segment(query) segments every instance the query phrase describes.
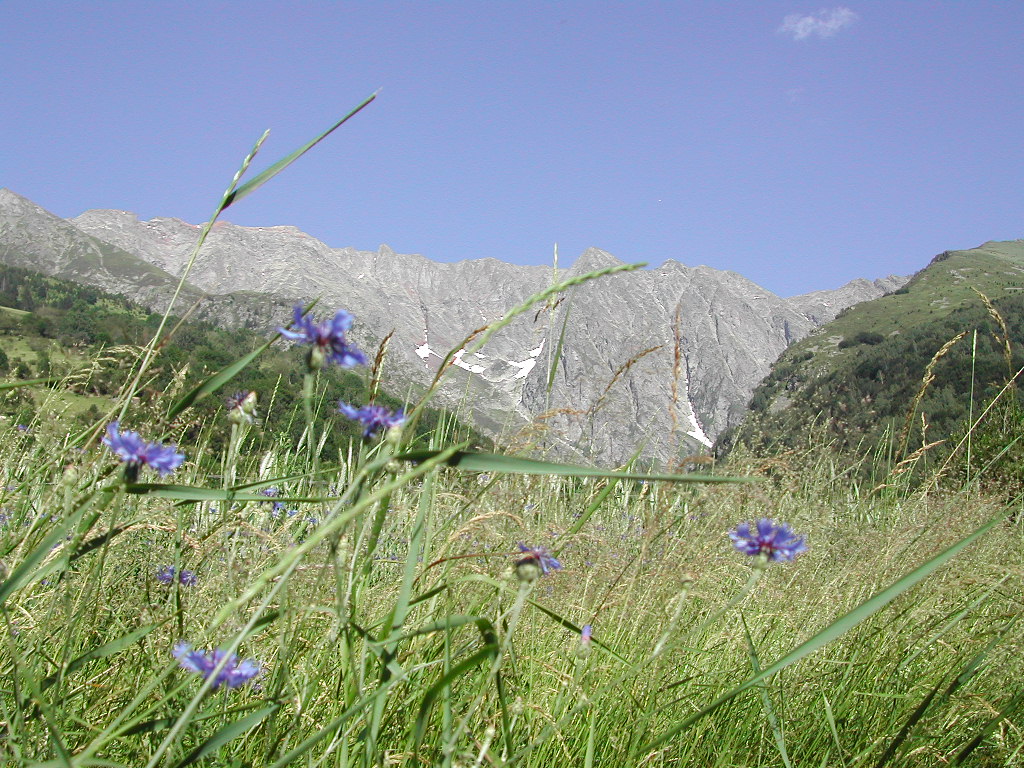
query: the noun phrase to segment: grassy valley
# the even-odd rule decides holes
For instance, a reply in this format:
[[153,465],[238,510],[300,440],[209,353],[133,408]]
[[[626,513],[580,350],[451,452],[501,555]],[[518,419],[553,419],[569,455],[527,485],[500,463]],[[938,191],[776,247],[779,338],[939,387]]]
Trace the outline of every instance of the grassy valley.
[[[783,354],[754,395],[748,419],[724,442],[741,444],[757,452],[792,449],[817,441],[831,446],[852,458],[873,457],[863,468],[882,477],[899,462],[924,447],[919,473],[942,462],[967,430],[970,422],[1000,393],[1024,362],[1024,241],[1015,241],[942,254],[903,288],[890,295],[852,307]],[[1012,443],[1018,433],[1013,416],[1018,406],[1011,390],[1004,394],[986,429],[1006,430],[1004,445]],[[1009,475],[1019,462],[1019,447],[1011,446],[1010,453],[1000,458],[1003,474]],[[995,455],[974,455],[973,459],[984,464]]]
[[[920,407],[929,437],[979,411],[1019,362],[1021,243],[947,255],[919,274],[904,291],[850,311],[786,353],[756,398],[751,424],[725,467],[701,464],[702,473],[598,469],[479,449],[470,433],[442,414],[430,415],[430,389],[400,417],[374,388],[380,361],[354,348],[343,307],[323,307],[292,325],[290,349],[245,331],[172,321],[159,333],[160,318],[115,297],[17,269],[0,270],[0,603],[0,763],[41,768],[183,768],[187,766],[388,768],[771,766],[1011,766],[1024,764],[1021,497],[998,491],[951,472],[929,484],[891,483],[872,491],[850,467],[887,475],[904,448],[890,448],[915,384],[950,333],[971,333],[941,358]],[[239,172],[213,218],[287,167],[315,141],[242,184]],[[1002,459],[1016,445],[1004,419],[990,419],[991,450]],[[492,325],[491,331],[554,298],[542,293]],[[223,403],[234,390],[258,392],[257,419],[247,398]],[[994,306],[977,308],[971,286],[990,296]],[[917,412],[906,452],[920,444]],[[871,444],[870,465],[849,460]],[[573,277],[574,284],[602,278],[601,270]],[[334,410],[339,397],[353,406],[344,417]]]

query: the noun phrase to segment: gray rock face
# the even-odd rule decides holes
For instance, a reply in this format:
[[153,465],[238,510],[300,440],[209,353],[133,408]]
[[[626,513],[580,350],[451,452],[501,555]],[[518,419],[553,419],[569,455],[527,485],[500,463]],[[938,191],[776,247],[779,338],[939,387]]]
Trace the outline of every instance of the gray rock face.
[[[873,282],[858,280],[839,289],[783,299],[734,273],[669,261],[659,268],[616,274],[572,288],[557,300],[535,305],[493,335],[484,347],[476,350],[468,339],[556,281],[620,263],[611,254],[591,248],[568,270],[512,265],[491,259],[438,264],[418,255],[397,254],[385,245],[373,252],[331,247],[292,227],[245,228],[222,222],[215,227],[188,278],[194,289],[217,297],[210,302],[213,315],[222,306],[221,321],[270,327],[285,320],[286,304],[320,298],[321,315],[342,306],[357,315],[355,337],[366,345],[392,331],[386,373],[396,394],[421,392],[432,381],[448,352],[455,350],[439,396],[484,431],[515,444],[575,453],[606,464],[619,463],[640,449],[648,457],[664,459],[693,452],[742,419],[753,389],[785,347],[854,302],[874,298],[903,283],[897,277]],[[162,277],[180,275],[200,229],[177,219],[138,220],[131,212],[93,210],[65,222],[23,201],[20,207],[9,202],[14,193],[0,191],[0,258],[13,251],[9,239],[38,254],[38,269],[68,276],[77,269],[65,263],[76,248],[110,248],[133,257]],[[144,301],[153,301],[143,290],[120,286],[114,289]],[[99,280],[94,272],[73,279]]]

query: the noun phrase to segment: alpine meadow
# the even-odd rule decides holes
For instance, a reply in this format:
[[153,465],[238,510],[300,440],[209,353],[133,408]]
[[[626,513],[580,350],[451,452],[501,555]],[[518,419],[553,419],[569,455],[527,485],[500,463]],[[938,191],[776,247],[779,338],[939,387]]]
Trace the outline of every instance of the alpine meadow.
[[[0,708],[0,761],[9,766],[133,768],[335,766],[647,767],[1024,765],[1022,459],[1020,244],[987,244],[984,263],[951,251],[910,280],[879,285],[790,336],[788,305],[777,304],[788,348],[756,391],[748,412],[717,404],[721,434],[712,448],[690,407],[677,411],[683,330],[667,330],[667,343],[627,353],[593,386],[599,404],[583,412],[553,398],[559,354],[575,333],[572,298],[644,267],[595,257],[584,271],[558,272],[446,350],[425,386],[389,374],[389,329],[361,327],[360,312],[309,295],[266,334],[199,321],[200,294],[187,281],[220,217],[372,104],[375,93],[319,136],[250,178],[247,172],[267,135],[249,152],[168,287],[154,268],[145,287],[159,294],[159,308],[9,266],[0,273]],[[561,312],[546,351],[553,359],[532,396],[547,407],[531,424],[474,421],[473,388],[444,388],[518,320]],[[553,435],[559,419],[603,419],[602,403],[656,354],[666,361],[664,434],[623,443],[603,420],[577,427],[568,441]],[[123,252],[108,244],[89,269],[125,264]],[[235,296],[239,315],[260,297]],[[587,434],[604,447],[588,452]]]

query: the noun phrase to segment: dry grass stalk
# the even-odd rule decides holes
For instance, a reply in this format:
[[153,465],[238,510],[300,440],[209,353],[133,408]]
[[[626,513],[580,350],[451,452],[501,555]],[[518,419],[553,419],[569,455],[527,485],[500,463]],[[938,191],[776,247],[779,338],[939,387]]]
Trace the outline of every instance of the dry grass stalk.
[[935,354],[927,365],[923,376],[921,385],[907,413],[904,424],[901,430],[898,442],[899,448],[898,455],[904,455],[907,449],[911,424],[914,416],[928,388],[936,380],[934,371],[937,364],[942,358],[948,354],[952,347],[966,336],[967,331],[963,331],[945,343]]
[[378,394],[382,375],[383,363],[388,345],[395,332],[394,329],[383,338],[379,345],[374,359],[372,364],[369,391],[369,401],[373,402]]
[[1003,354],[1007,367],[1007,375],[1012,376],[1013,368],[1012,351],[1009,331],[1004,319],[989,298],[983,293],[975,288],[972,289],[982,301],[992,319],[1000,328],[1001,334],[993,332],[993,337],[1002,349]]
[[588,415],[593,415],[602,407],[609,392],[619,379],[632,368],[635,364],[648,355],[661,349],[665,345],[659,345],[644,350],[638,353],[628,360],[615,371],[611,379],[594,404],[588,411]]

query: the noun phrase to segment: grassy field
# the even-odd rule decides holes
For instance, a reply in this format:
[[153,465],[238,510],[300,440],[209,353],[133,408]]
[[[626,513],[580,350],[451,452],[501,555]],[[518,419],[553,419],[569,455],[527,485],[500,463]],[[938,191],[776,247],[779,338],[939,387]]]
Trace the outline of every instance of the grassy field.
[[[163,326],[125,367],[124,385],[104,416],[85,430],[44,408],[30,424],[0,424],[0,762],[20,766],[460,766],[746,766],[1023,765],[1020,613],[1024,562],[1019,499],[1007,507],[968,487],[918,490],[895,481],[873,494],[822,448],[765,459],[737,456],[709,476],[613,472],[469,451],[438,424],[428,442],[412,444],[417,420],[432,391],[401,416],[360,401],[341,408],[365,427],[364,437],[334,455],[323,450],[335,404],[324,401],[324,365],[365,370],[374,393],[379,363],[347,343],[348,314],[318,308],[317,318],[299,317],[282,335],[307,348],[302,403],[305,429],[296,441],[289,425],[261,422],[260,405],[275,393],[238,393],[196,428],[193,405],[231,394],[231,380],[261,353],[258,349],[188,390],[177,379],[142,406],[135,397],[158,362]],[[373,100],[373,96],[315,140],[240,186],[251,152],[198,239],[191,266],[218,214],[264,183]],[[478,341],[573,285],[623,268],[615,267],[552,285],[485,329]],[[766,533],[755,541],[739,525],[763,520]],[[0,397],[32,384],[0,381]],[[790,530],[807,546],[781,541]]]
[[[739,460],[728,471],[756,481],[713,485],[580,476],[527,476],[503,471],[461,471],[434,457],[417,464],[393,458],[402,448],[395,430],[333,458],[279,441],[258,454],[249,450],[268,433],[226,412],[207,429],[234,431],[228,452],[214,456],[199,445],[180,445],[187,460],[164,482],[145,465],[136,484],[97,434],[70,437],[49,423],[8,430],[0,442],[3,584],[0,588],[7,639],[0,651],[1,754],[13,764],[88,765],[721,765],[933,765],[963,758],[975,766],[1024,764],[1020,726],[1022,530],[1005,509],[969,489],[873,496],[845,479],[823,451],[769,461]],[[791,562],[762,563],[734,549],[727,534],[738,524],[764,517],[787,522],[808,548]],[[181,640],[200,650],[224,649],[258,665],[259,674],[237,687],[212,687],[172,655]],[[520,543],[549,550],[562,567],[532,581],[522,579]],[[165,585],[157,575],[169,566],[195,576]],[[946,559],[941,554],[981,529],[984,533]],[[593,627],[590,644],[580,638],[583,625]],[[147,437],[158,425],[134,424]]]

